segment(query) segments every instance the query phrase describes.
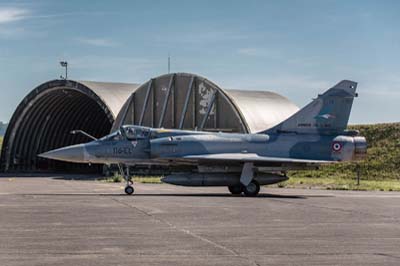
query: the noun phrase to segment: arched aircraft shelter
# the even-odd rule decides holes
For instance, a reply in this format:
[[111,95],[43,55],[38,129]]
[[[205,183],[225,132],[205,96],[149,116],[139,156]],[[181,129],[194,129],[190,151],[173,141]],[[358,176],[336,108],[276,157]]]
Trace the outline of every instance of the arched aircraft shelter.
[[60,147],[90,141],[86,136],[70,134],[71,130],[80,129],[96,137],[101,137],[118,128],[123,124],[132,124],[156,127],[190,129],[214,131],[253,133],[272,127],[297,111],[298,107],[281,95],[267,91],[232,90],[220,88],[212,82],[198,75],[183,73],[175,73],[156,77],[141,85],[134,84],[63,80],[55,80],[44,83],[31,91],[18,106],[11,119],[3,143],[0,165],[2,171],[11,172],[100,172],[101,165],[87,165],[67,163],[38,158],[37,154]]

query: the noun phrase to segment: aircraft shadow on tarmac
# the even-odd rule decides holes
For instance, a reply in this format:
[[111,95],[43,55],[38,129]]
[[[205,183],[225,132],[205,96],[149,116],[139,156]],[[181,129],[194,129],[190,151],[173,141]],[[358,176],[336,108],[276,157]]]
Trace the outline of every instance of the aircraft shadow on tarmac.
[[[286,195],[282,194],[262,193],[254,197],[247,197],[240,195],[232,195],[229,193],[157,193],[139,193],[129,196],[123,193],[122,194],[90,193],[29,193],[23,195],[32,196],[94,196],[117,197],[125,197],[129,198],[140,197],[194,197],[227,198],[246,198],[257,199],[270,198],[293,199],[300,199],[330,197],[335,197],[330,195]],[[33,177],[31,178],[48,177],[57,180],[66,180],[83,181],[98,180],[103,179],[97,175],[82,175],[64,174],[32,175],[32,174],[28,176],[27,175],[13,176],[16,177]],[[0,176],[1,177],[8,177],[8,175]]]
[[49,178],[57,180],[72,180],[77,181],[81,180],[82,181],[98,180],[105,179],[98,175],[81,174],[81,175],[72,174],[42,173],[0,173],[0,179],[3,178]]
[[[135,194],[134,197],[139,197],[143,196],[148,197],[197,197],[213,197],[218,198],[216,197],[225,198],[250,198],[254,199],[263,198],[284,198],[301,199],[305,199],[306,197],[305,196],[289,195],[269,194],[265,193],[261,193],[258,195],[254,197],[249,197],[219,193],[221,194],[213,193],[176,193],[170,194],[162,193],[160,194]],[[120,195],[123,196],[125,195]]]
[[[154,197],[170,197],[168,196],[175,197],[213,197],[218,198],[216,197],[227,198],[239,198],[250,199],[273,198],[280,198],[285,199],[283,198],[292,199],[302,199],[324,197],[335,197],[331,195],[289,195],[277,194],[265,193],[261,193],[256,196],[252,197],[248,197],[241,195],[232,195],[228,193],[224,194],[225,193],[180,193],[166,194],[168,193],[153,194],[147,193],[149,194],[136,194],[132,197],[139,197],[143,196],[150,197],[156,196]],[[123,194],[119,195],[113,195],[116,196],[127,196]]]
[[325,197],[333,197],[335,196],[327,195],[286,195],[265,193],[261,193],[254,197],[249,197],[233,195],[229,194],[217,193],[164,193],[154,194],[150,193],[138,194],[140,193],[134,195],[128,196],[124,194],[115,194],[93,193],[59,193],[55,194],[51,193],[31,193],[23,195],[30,196],[91,196],[96,197],[94,196],[109,197],[122,197],[135,199],[133,198],[138,197],[198,197],[221,198],[232,198],[255,199],[270,198],[293,199],[301,199]]

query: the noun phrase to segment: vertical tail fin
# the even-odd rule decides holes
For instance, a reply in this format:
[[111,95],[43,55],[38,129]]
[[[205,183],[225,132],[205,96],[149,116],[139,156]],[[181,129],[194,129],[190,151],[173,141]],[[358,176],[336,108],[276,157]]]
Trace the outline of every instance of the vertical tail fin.
[[320,95],[306,106],[290,117],[273,128],[267,130],[261,133],[286,132],[302,133],[306,134],[308,133],[327,134],[340,134],[345,130],[347,126],[354,97],[357,97],[356,91],[357,83],[349,80],[344,80]]

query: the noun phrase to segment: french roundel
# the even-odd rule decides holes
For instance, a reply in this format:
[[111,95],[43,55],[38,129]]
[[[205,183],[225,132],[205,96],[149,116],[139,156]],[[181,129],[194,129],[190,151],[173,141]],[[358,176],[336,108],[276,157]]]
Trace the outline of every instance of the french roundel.
[[342,148],[342,144],[338,142],[334,142],[332,145],[333,152],[334,151],[339,152]]

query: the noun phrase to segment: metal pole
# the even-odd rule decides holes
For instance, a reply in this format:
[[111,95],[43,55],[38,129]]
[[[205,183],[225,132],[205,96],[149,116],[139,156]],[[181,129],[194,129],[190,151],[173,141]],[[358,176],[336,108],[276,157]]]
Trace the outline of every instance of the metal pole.
[[361,173],[360,172],[361,168],[359,164],[356,165],[357,179],[357,186],[361,185],[360,184],[360,177]]
[[60,63],[61,67],[65,68],[65,76],[64,78],[61,74],[60,78],[64,80],[67,80],[68,78],[68,62],[66,61],[60,61]]

